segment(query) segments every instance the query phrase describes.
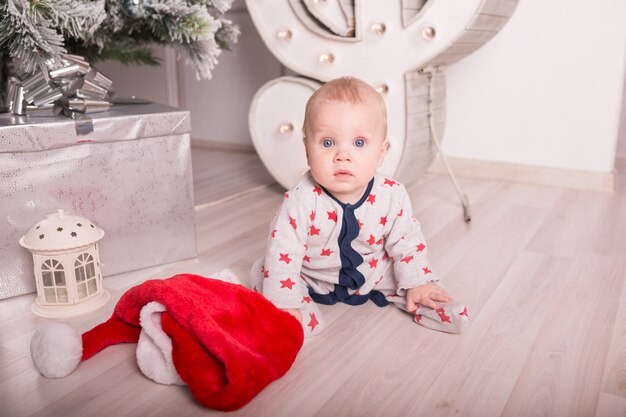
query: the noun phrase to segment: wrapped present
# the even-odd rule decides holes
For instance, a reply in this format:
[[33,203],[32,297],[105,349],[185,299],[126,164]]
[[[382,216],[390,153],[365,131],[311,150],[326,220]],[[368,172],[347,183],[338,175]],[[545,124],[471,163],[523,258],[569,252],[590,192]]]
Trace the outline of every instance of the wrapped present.
[[61,209],[90,219],[107,233],[100,243],[102,271],[105,276],[196,256],[196,242],[190,147],[190,113],[155,103],[113,104],[108,111],[90,114],[88,118],[75,119],[59,116],[38,117],[0,114],[0,299],[36,291],[31,254],[17,242],[32,226],[47,215]]

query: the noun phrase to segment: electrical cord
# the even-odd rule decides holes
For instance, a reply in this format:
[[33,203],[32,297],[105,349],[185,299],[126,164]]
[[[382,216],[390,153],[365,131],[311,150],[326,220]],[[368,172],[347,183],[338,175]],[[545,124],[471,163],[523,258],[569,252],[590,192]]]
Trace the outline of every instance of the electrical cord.
[[428,80],[428,112],[429,125],[431,133],[431,137],[443,164],[450,178],[461,201],[463,209],[463,218],[466,223],[470,223],[471,219],[471,208],[466,194],[462,191],[450,166],[443,152],[435,129],[433,103],[434,103],[433,80],[433,73],[434,71],[432,67],[426,67],[421,69],[421,72],[427,74]]

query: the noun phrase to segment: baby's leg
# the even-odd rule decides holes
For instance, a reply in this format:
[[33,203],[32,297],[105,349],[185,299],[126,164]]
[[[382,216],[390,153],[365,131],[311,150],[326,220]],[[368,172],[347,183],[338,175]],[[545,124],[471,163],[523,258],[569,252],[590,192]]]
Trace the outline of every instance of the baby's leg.
[[[387,299],[392,305],[413,315],[415,322],[423,326],[434,330],[452,333],[461,333],[467,326],[469,322],[469,317],[466,306],[464,304],[454,301],[450,303],[438,303],[439,309],[434,309],[420,305],[415,311],[408,311],[406,305],[406,300],[405,291],[401,291],[399,295],[395,288],[397,284],[393,278],[388,276],[383,278],[375,288],[385,294]],[[438,281],[437,285],[442,286]]]
[[[295,286],[302,288],[302,292],[298,295],[301,299],[301,307],[297,309],[300,311],[302,318],[302,325],[305,338],[311,337],[321,333],[325,327],[325,320],[317,305],[306,292],[308,287],[304,286]],[[265,278],[264,273],[264,258],[262,257],[254,263],[250,273],[251,287],[253,290],[263,294],[263,283]]]
[[264,267],[264,257],[259,257],[254,263],[250,271],[249,278],[250,276],[250,288],[253,290],[262,294],[263,292]]

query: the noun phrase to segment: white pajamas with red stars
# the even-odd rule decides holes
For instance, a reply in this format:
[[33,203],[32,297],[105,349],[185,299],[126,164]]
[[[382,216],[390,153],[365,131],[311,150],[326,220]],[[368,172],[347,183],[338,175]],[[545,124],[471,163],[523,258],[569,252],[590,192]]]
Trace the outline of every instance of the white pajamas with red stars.
[[[255,263],[250,274],[254,287],[279,308],[301,310],[305,336],[317,334],[324,328],[323,319],[315,303],[333,304],[339,301],[353,305],[362,304],[370,300],[380,307],[391,304],[406,311],[406,290],[439,279],[431,269],[426,255],[427,249],[419,222],[413,217],[410,199],[403,185],[390,178],[377,174],[370,182],[361,199],[356,204],[343,204],[321,186],[307,173],[295,188],[285,193],[284,200],[271,225],[265,257]],[[414,314],[415,321],[427,327],[449,332],[459,333],[468,321],[467,310],[459,303],[449,303],[436,310],[420,306]]]

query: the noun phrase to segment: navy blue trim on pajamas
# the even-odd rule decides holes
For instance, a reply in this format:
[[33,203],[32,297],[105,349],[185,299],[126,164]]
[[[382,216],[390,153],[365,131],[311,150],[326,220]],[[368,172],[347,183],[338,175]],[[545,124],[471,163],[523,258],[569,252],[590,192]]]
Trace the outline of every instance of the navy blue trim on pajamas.
[[366,294],[361,295],[357,294],[349,295],[345,287],[335,284],[335,290],[327,294],[319,294],[315,292],[309,286],[308,291],[310,296],[314,302],[321,304],[331,305],[335,304],[339,301],[349,305],[360,305],[370,300],[380,307],[388,306],[389,302],[383,293],[377,290],[373,290]]
[[341,263],[342,266],[339,272],[339,278],[334,290],[328,294],[317,294],[309,287],[309,294],[315,302],[323,304],[334,304],[338,301],[352,305],[360,305],[371,299],[377,305],[381,307],[388,305],[390,303],[380,291],[372,290],[370,293],[361,295],[355,294],[349,295],[348,289],[355,290],[359,289],[365,282],[365,278],[362,273],[357,270],[357,267],[363,263],[363,259],[361,255],[352,248],[351,244],[360,232],[358,221],[354,213],[367,199],[373,187],[374,178],[371,179],[363,195],[358,202],[353,205],[344,203],[340,201],[327,190],[322,187],[326,193],[341,206],[343,211],[342,218],[342,225],[338,240]]

